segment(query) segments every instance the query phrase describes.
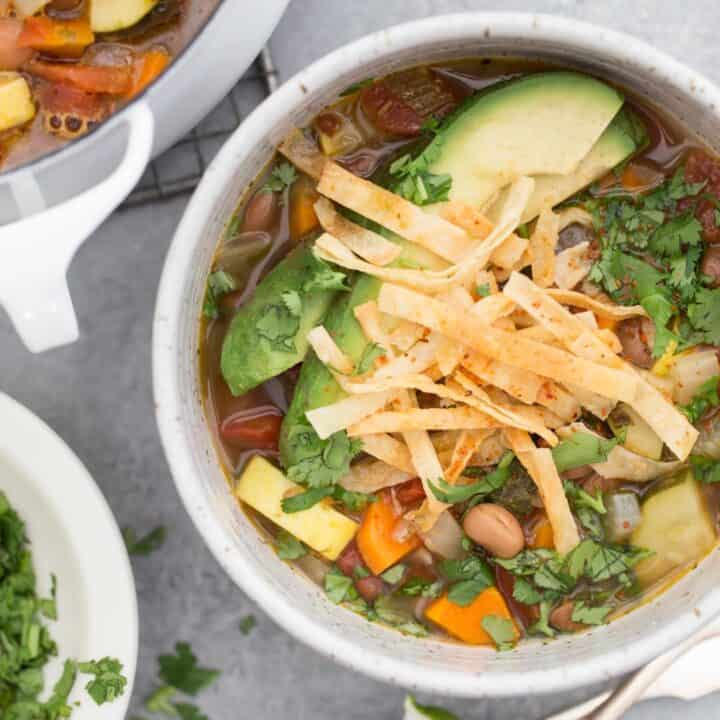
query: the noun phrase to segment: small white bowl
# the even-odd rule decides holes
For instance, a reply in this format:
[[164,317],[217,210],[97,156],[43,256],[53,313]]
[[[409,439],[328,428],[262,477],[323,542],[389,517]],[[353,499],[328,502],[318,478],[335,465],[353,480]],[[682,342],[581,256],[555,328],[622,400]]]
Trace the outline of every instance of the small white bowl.
[[65,659],[94,660],[107,656],[119,659],[128,682],[123,696],[99,708],[83,688],[89,678],[79,675],[69,701],[82,703],[73,711],[72,720],[121,720],[125,717],[133,688],[138,652],[138,614],[134,581],[127,552],[115,520],[101,492],[81,462],[61,439],[42,421],[7,395],[0,393],[0,487],[26,524],[35,568],[39,595],[49,597],[52,573],[57,577],[58,621],[47,623],[60,654],[48,664],[45,679],[47,693],[59,676]]
[[636,38],[558,16],[506,13],[467,13],[433,17],[381,31],[337,50],[299,73],[268,99],[243,123],[217,156],[189,204],[169,252],[160,287],[154,327],[154,383],[158,419],[166,454],[182,499],[206,543],[236,583],[289,632],[335,660],[374,677],[424,691],[471,697],[521,695],[559,691],[616,677],[634,669],[679,643],[720,611],[720,552],[716,551],[666,593],[606,627],[545,643],[535,640],[522,643],[515,651],[504,653],[431,639],[407,638],[331,604],[320,589],[278,559],[234,501],[221,468],[202,409],[198,362],[199,320],[208,272],[219,237],[242,192],[271,157],[274,149],[291,128],[303,125],[350,84],[412,65],[480,55],[509,55],[535,58],[589,72],[626,86],[642,99],[657,106],[716,147],[720,146],[720,90],[700,75]]

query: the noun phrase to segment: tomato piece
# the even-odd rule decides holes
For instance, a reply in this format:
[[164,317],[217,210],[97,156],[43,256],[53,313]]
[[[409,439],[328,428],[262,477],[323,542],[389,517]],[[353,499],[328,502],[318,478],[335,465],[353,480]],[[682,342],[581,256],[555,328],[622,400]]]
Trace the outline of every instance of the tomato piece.
[[420,134],[423,122],[423,118],[407,103],[401,99],[383,82],[378,82],[362,91],[360,99],[360,105],[370,121],[377,129],[383,132],[404,137],[413,137]]
[[421,480],[417,477],[395,487],[395,496],[399,503],[404,506],[411,506],[425,499],[425,492]]
[[[686,182],[693,183],[706,182],[703,193],[720,200],[720,163],[701,150],[692,150],[687,157],[684,178]],[[703,237],[706,243],[720,243],[720,230],[717,226],[715,220],[716,203],[708,199],[703,199],[698,202],[695,214],[703,229]],[[678,209],[681,211],[694,202],[694,197],[678,204]]]
[[35,49],[44,53],[65,57],[79,58],[86,47],[94,42],[94,35],[87,19],[56,20],[46,16],[30,16],[25,19],[22,30],[17,41],[18,47]]
[[277,450],[281,424],[283,418],[274,407],[265,409],[254,409],[250,414],[246,411],[232,415],[221,422],[220,429],[220,435],[223,440],[231,444],[266,450]]
[[114,95],[125,95],[131,90],[133,81],[132,69],[128,66],[96,66],[81,64],[69,64],[51,63],[38,60],[33,60],[27,64],[28,72],[42,78],[55,82],[65,82],[89,93],[102,93]]

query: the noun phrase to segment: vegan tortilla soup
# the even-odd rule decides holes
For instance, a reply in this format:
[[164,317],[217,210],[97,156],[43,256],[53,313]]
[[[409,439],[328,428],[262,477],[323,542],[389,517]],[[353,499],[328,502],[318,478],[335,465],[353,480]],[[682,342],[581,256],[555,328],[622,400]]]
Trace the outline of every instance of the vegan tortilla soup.
[[140,93],[158,77],[199,30],[220,0],[53,0],[0,0],[0,171],[26,163],[86,133]]
[[290,132],[266,170],[246,192],[221,241],[206,285],[200,355],[205,408],[236,498],[283,560],[292,563],[322,587],[331,601],[402,632],[506,649],[527,637],[552,638],[607,623],[657,593],[694,567],[717,543],[720,476],[720,161],[688,133],[614,86],[577,72],[505,59],[487,58],[407,70],[351,86],[307,126]]

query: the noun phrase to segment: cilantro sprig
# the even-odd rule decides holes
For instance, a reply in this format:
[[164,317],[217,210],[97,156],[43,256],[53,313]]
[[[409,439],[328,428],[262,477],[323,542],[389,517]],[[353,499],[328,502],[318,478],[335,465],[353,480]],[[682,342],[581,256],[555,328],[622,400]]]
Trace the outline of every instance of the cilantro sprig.
[[683,412],[693,424],[699,421],[702,416],[709,410],[714,407],[720,405],[720,376],[716,376],[709,379],[700,386],[689,404],[680,408]]

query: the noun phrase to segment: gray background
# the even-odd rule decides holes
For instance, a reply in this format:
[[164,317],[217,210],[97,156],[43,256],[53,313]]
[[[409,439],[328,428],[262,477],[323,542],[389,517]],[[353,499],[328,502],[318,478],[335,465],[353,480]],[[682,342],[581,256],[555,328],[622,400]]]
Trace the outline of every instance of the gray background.
[[[290,638],[233,586],[206,549],[179,502],[162,452],[154,420],[151,380],[151,318],[164,256],[187,199],[175,200],[115,213],[81,249],[70,269],[70,283],[82,327],[82,339],[73,346],[32,357],[21,347],[6,318],[0,315],[0,387],[44,418],[75,450],[101,486],[121,525],[147,531],[159,523],[168,525],[168,539],[162,551],[133,561],[139,599],[141,623],[140,657],[133,708],[138,710],[156,679],[156,657],[180,639],[188,640],[205,664],[223,669],[221,680],[199,700],[210,719],[389,720],[400,717],[404,692],[338,667]],[[337,46],[366,33],[402,21],[455,10],[529,10],[573,16],[635,34],[720,81],[717,42],[720,8],[714,0],[507,0],[503,2],[443,0],[295,0],[270,42],[282,80]],[[588,690],[543,699],[533,696],[529,693],[520,700],[456,702],[434,697],[466,718],[534,719],[586,695]],[[686,705],[671,700],[644,704],[627,714],[631,720],[720,718],[720,695]],[[253,612],[259,623],[248,637],[238,632],[238,621]]]

